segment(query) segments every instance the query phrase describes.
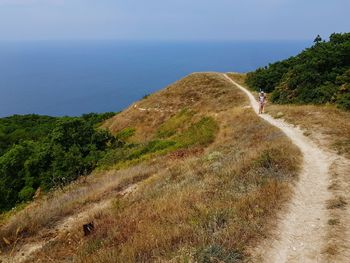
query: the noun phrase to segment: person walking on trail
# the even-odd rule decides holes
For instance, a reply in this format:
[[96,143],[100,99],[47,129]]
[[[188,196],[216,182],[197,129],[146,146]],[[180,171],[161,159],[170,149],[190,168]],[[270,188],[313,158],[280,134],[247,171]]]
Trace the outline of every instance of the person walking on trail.
[[258,99],[259,103],[259,114],[260,114],[264,113],[265,105],[267,100],[266,95],[263,91],[260,91]]

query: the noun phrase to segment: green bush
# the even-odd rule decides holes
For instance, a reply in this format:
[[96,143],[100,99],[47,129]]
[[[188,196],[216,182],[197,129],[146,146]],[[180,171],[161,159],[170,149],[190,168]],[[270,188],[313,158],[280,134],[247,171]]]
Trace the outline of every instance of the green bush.
[[20,200],[24,201],[28,201],[31,200],[35,193],[35,190],[30,186],[26,186],[19,192],[19,196]]
[[97,165],[98,161],[108,151],[110,147],[114,147],[118,144],[113,136],[104,130],[94,129],[98,122],[112,115],[109,113],[107,114],[89,114],[82,117],[68,117],[56,118],[43,116],[31,115],[20,116],[16,115],[11,117],[0,119],[0,138],[6,142],[1,144],[2,148],[2,153],[0,156],[0,211],[7,210],[11,208],[19,202],[30,200],[38,187],[48,190],[54,187],[61,187],[82,175],[86,175],[92,171]]
[[341,108],[345,109],[346,110],[350,110],[350,94],[344,94],[344,95],[340,97],[337,101],[337,102]]
[[263,68],[259,68],[254,72],[248,73],[246,83],[255,90],[263,89],[267,92],[272,92],[271,101],[278,103],[313,103],[317,104],[332,103],[349,110],[350,78],[350,33],[332,34],[328,42],[316,41],[314,46],[305,50],[298,55],[289,59],[271,64]]

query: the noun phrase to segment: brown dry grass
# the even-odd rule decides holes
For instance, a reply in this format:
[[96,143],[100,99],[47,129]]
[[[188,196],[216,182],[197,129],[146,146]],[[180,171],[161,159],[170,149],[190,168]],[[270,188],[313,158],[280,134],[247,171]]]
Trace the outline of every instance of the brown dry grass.
[[[267,103],[266,112],[276,118],[283,118],[285,121],[298,126],[304,131],[304,135],[308,137],[327,150],[331,149],[348,158],[350,157],[350,112],[341,110],[331,105],[278,105]],[[324,252],[329,262],[345,262],[349,256],[348,247],[349,241],[348,224],[350,216],[347,208],[349,201],[349,171],[350,166],[349,159],[339,157],[332,165],[330,170],[332,177],[329,189],[333,192],[333,197],[326,205],[329,210],[330,217]],[[237,81],[244,82],[244,75],[240,76],[236,74],[231,76]]]
[[182,110],[187,109],[203,115],[212,115],[221,112],[229,107],[233,107],[245,100],[245,96],[240,93],[231,93],[232,87],[228,85],[226,80],[221,75],[214,73],[194,73],[180,80],[160,91],[149,96],[145,99],[133,104],[123,112],[106,121],[103,127],[107,128],[115,133],[126,128],[136,128],[136,133],[131,139],[137,142],[143,142],[152,138],[161,124]]
[[[201,253],[211,246],[218,246],[228,254],[236,250],[237,255],[245,256],[247,246],[255,243],[258,239],[267,235],[270,224],[277,210],[290,195],[289,180],[295,176],[299,162],[299,153],[282,134],[261,121],[252,112],[237,110],[231,113],[230,126],[231,132],[226,134],[226,138],[221,139],[227,143],[214,149],[216,154],[209,154],[203,158],[197,158],[169,165],[169,169],[162,172],[151,180],[143,184],[137,193],[125,200],[119,200],[117,207],[96,219],[98,226],[97,233],[81,246],[75,259],[79,262],[162,262],[169,260],[189,258],[193,262],[197,260]],[[91,253],[91,247],[98,240],[103,244]]]
[[[53,258],[60,259],[72,257],[73,262],[164,262],[168,261],[179,262],[189,262],[200,261],[201,255],[214,245],[223,251],[222,257],[233,255],[245,257],[247,247],[256,243],[259,239],[267,235],[277,211],[290,196],[290,182],[296,175],[300,161],[299,151],[293,147],[282,133],[259,119],[249,110],[235,108],[221,114],[218,118],[223,127],[216,141],[204,156],[180,160],[171,159],[166,165],[167,169],[159,170],[157,174],[140,184],[138,191],[129,197],[115,200],[114,208],[94,217],[97,229],[93,236],[85,239],[81,236],[76,240],[61,241],[46,248],[42,254],[42,258],[50,251]],[[79,236],[78,232],[70,235]],[[58,250],[57,254],[51,253]]]
[[[288,122],[301,127],[305,131],[304,133],[320,145],[330,149],[335,149],[338,153],[350,158],[350,112],[339,109],[331,105],[281,105],[268,103],[266,107],[266,112],[276,118],[282,118]],[[247,86],[245,83],[246,74],[233,73],[229,74],[233,79],[243,85]]]
[[[247,99],[219,74],[206,73],[192,75],[138,103],[139,107],[174,109],[174,112],[161,114],[157,111],[144,112],[132,107],[106,122],[105,126],[116,132],[127,127],[136,128],[137,134],[133,139],[139,141],[151,139],[163,123],[181,109],[188,108],[203,115],[213,116],[220,128],[215,140],[208,148],[185,151],[178,159],[174,153],[158,158],[151,163],[97,177],[91,176],[87,186],[79,185],[72,186],[37,205],[34,209],[25,210],[11,219],[7,226],[2,227],[2,236],[14,235],[17,227],[24,223],[29,229],[32,223],[26,223],[25,213],[29,213],[37,226],[32,234],[34,239],[40,237],[40,231],[51,226],[48,219],[60,220],[77,209],[84,210],[86,204],[112,196],[113,206],[105,211],[90,215],[96,226],[94,234],[87,238],[82,235],[81,222],[77,222],[77,227],[59,234],[58,238],[46,245],[35,257],[37,262],[114,262],[204,262],[209,258],[215,262],[238,262],[249,256],[247,248],[256,244],[260,238],[266,237],[274,223],[276,213],[290,196],[291,183],[298,172],[301,159],[299,150],[295,148],[282,132],[257,117],[251,110],[244,107],[247,103]],[[137,191],[125,197],[117,196],[113,197],[114,190],[133,182],[133,178],[140,178],[140,173],[143,180],[139,182]],[[42,222],[39,219],[42,215],[46,219]]]
[[304,129],[307,135],[321,145],[335,150],[340,154],[350,157],[350,112],[346,112],[342,110],[338,109],[333,106],[298,105],[268,105],[266,112],[275,117],[280,116],[288,122],[299,126]]
[[[90,204],[105,199],[118,192],[130,185],[142,180],[150,176],[157,171],[157,166],[140,165],[119,171],[103,172],[89,176],[89,177],[73,183],[62,190],[58,190],[34,202],[4,222],[0,230],[0,244],[5,239],[12,243],[23,242],[30,238],[48,230],[63,218],[69,216],[82,210]],[[2,243],[3,248],[6,244]]]

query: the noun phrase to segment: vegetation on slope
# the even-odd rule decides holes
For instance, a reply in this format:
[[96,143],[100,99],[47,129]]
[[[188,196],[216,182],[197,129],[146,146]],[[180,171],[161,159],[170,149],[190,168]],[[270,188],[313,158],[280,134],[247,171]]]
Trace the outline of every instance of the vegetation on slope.
[[[0,229],[0,240],[4,250],[27,241],[53,237],[55,241],[47,243],[35,257],[37,261],[53,260],[57,262],[187,262],[241,262],[249,256],[248,248],[267,235],[276,213],[290,194],[290,183],[297,173],[300,161],[300,153],[282,133],[257,117],[251,110],[245,107],[247,98],[220,74],[206,73],[191,75],[166,89],[138,103],[138,109],[133,105],[124,112],[107,121],[106,125],[113,128],[116,138],[123,138],[126,142],[123,151],[130,151],[135,159],[116,161],[129,164],[107,172],[100,171],[82,181],[74,183],[21,211],[8,220]],[[86,238],[81,231],[81,224],[87,222],[76,220],[76,226],[56,234],[53,230],[58,222],[79,211],[88,211],[93,204],[102,209],[90,213],[90,220],[95,222],[95,232]],[[123,197],[120,191],[137,183],[136,191]],[[106,209],[99,201],[110,200],[112,205]],[[169,153],[164,155],[153,155],[153,148],[162,153]],[[129,161],[146,160],[134,166]],[[3,238],[9,241],[10,245],[3,243]],[[153,158],[143,159],[147,154]],[[172,107],[172,112],[164,112]],[[147,113],[139,108],[148,109]],[[135,152],[142,153],[139,157]]]
[[306,105],[268,105],[267,112],[275,118],[282,118],[288,122],[301,127],[306,135],[313,139],[321,145],[327,147],[327,148],[336,150],[340,154],[350,158],[350,112],[341,110],[330,106]]
[[[142,143],[133,143],[127,144],[122,147],[112,149],[100,160],[99,165],[102,168],[108,168],[112,166],[116,168],[137,163],[141,161],[149,159],[155,155],[164,154],[183,148],[187,148],[191,146],[205,146],[209,144],[213,141],[218,130],[218,126],[215,120],[211,117],[203,117],[198,121],[192,123],[191,118],[183,117],[187,114],[188,110],[183,110],[165,122],[157,132],[157,135],[152,140]],[[124,139],[128,138],[134,134],[134,132],[130,133],[130,128],[117,133],[116,138],[124,138]],[[189,116],[192,116],[196,113],[192,112]],[[129,133],[130,134],[126,137],[125,133]],[[179,119],[184,121],[178,122]]]
[[290,58],[286,60],[271,64],[266,67],[257,69],[255,72],[248,73],[247,78],[247,84],[252,88],[257,90],[262,89],[268,92],[272,92],[271,98],[273,102],[280,103],[313,103],[318,104],[329,103],[333,103],[344,109],[350,110],[350,33],[332,34],[329,41],[322,41],[319,37],[315,39],[315,44],[298,55]]
[[108,132],[95,129],[95,125],[114,114],[108,113],[104,114],[87,114],[77,118],[66,117],[58,118],[34,115],[14,116],[0,119],[0,143],[1,147],[0,164],[0,211],[9,209],[19,202],[30,200],[34,194],[37,188],[41,187],[42,189],[47,190],[57,186],[62,186],[70,182],[80,176],[90,173],[96,166],[98,160],[105,150],[115,143],[115,139]]
[[[276,118],[282,118],[286,121],[300,127],[304,130],[304,134],[308,136],[319,144],[329,149],[333,149],[337,151],[337,153],[350,158],[350,112],[340,109],[334,105],[295,105],[271,104],[269,103],[266,108],[265,112]],[[234,73],[227,73],[231,78],[242,85],[246,85],[246,74]]]
[[237,108],[221,116],[223,124],[228,127],[219,134],[216,142],[208,153],[203,156],[182,160],[169,160],[166,166],[169,169],[163,169],[143,183],[135,194],[125,198],[117,198],[112,209],[95,217],[98,231],[80,246],[74,260],[78,262],[222,262],[242,262],[247,255],[247,247],[266,234],[274,214],[289,195],[288,182],[295,176],[299,163],[299,153],[281,133],[260,120],[251,111]]

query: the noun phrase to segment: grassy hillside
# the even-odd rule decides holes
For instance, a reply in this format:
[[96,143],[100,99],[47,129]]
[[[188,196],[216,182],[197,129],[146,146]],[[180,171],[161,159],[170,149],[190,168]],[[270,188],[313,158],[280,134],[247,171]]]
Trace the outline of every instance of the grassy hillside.
[[[118,262],[240,262],[249,259],[249,248],[267,235],[274,223],[275,215],[290,195],[290,187],[299,169],[300,153],[281,132],[258,118],[247,105],[247,98],[220,74],[210,73],[197,73],[189,76],[131,106],[123,112],[108,120],[103,126],[111,130],[116,137],[126,142],[123,147],[111,150],[107,157],[103,158],[100,170],[87,177],[37,200],[32,204],[3,221],[0,230],[1,251],[5,252],[21,248],[25,243],[49,241],[34,256],[38,262]],[[84,237],[81,229],[82,223],[94,221],[95,230],[91,236]],[[110,167],[106,172],[102,167]]]
[[[334,150],[339,154],[350,157],[350,112],[340,109],[334,105],[302,105],[270,103],[271,99],[270,100],[271,95],[269,93],[269,100],[267,104],[266,112],[275,118],[282,118],[286,121],[298,126],[304,130],[304,134],[326,148]],[[246,82],[247,76],[246,74],[230,73],[229,76],[242,85],[243,85],[250,89]]]
[[304,105],[269,105],[266,112],[277,118],[283,118],[288,122],[299,126],[304,130],[305,135],[309,136],[321,145],[325,146],[327,148],[335,150],[339,154],[350,157],[350,112],[340,110],[334,107],[330,106]]
[[252,88],[257,90],[262,89],[268,92],[272,92],[271,96],[271,100],[276,103],[296,103],[300,104],[307,103],[319,104],[330,103],[335,104],[344,109],[350,110],[350,33],[332,34],[329,41],[323,41],[319,37],[315,39],[315,44],[298,55],[282,61],[274,63],[250,73],[247,76],[247,84]]

